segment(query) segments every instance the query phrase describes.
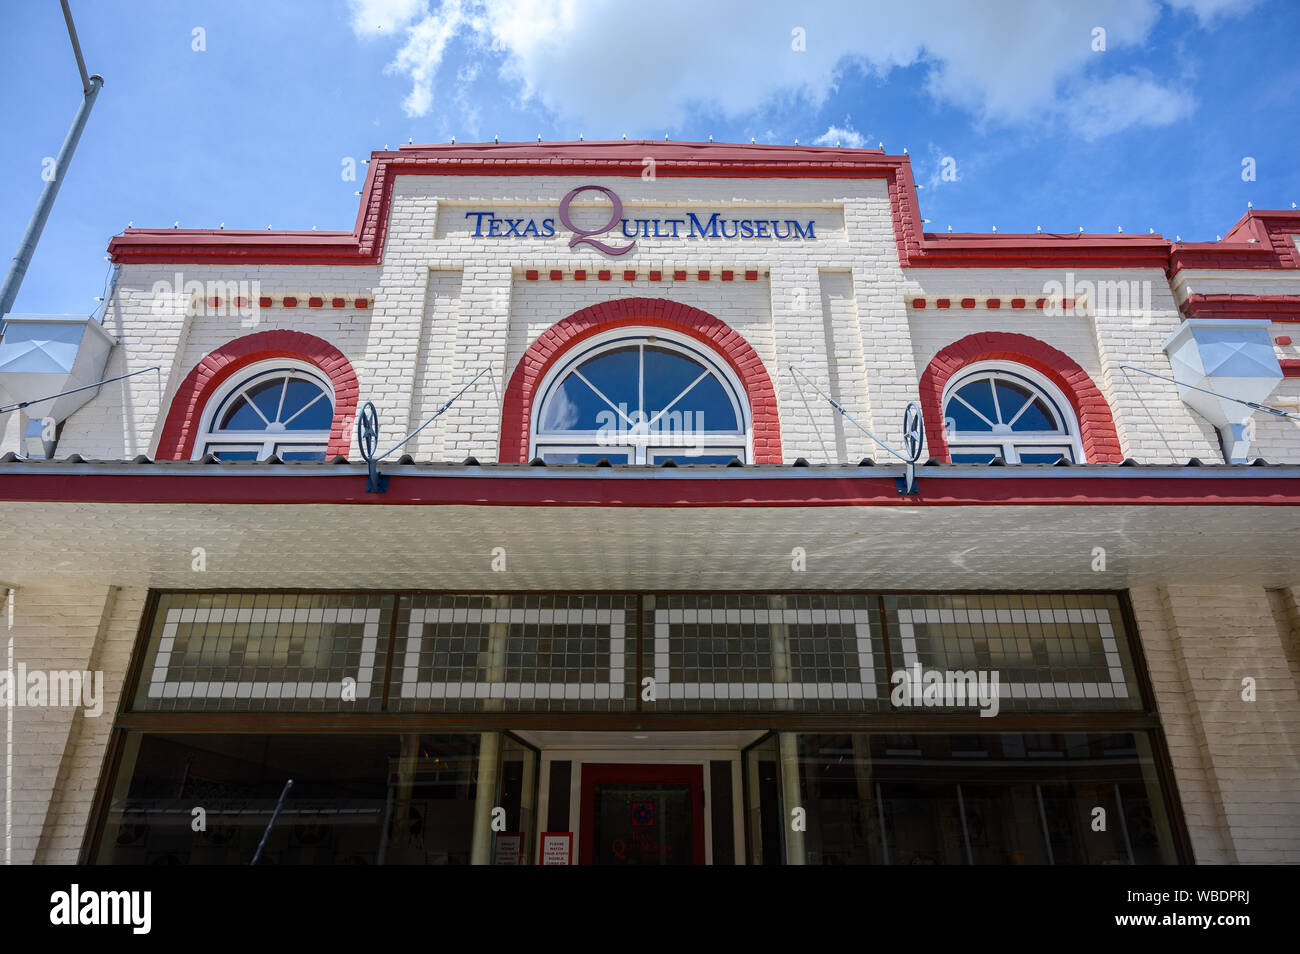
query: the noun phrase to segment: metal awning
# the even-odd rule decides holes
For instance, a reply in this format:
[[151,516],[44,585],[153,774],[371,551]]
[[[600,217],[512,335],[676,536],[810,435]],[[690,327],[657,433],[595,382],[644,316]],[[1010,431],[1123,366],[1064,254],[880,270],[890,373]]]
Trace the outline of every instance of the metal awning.
[[[359,464],[35,461],[0,459],[0,521],[8,545],[0,553],[0,582],[18,587],[73,579],[102,584],[180,588],[323,588],[493,590],[1113,589],[1166,583],[1281,586],[1300,582],[1300,466],[1007,466],[939,465],[921,468],[917,496],[896,492],[901,467],[596,468],[581,466],[394,464],[388,494],[365,494],[366,468]],[[492,570],[495,548],[505,549],[505,571]],[[795,547],[804,549],[806,570],[793,570]],[[201,548],[204,570],[192,568]]]

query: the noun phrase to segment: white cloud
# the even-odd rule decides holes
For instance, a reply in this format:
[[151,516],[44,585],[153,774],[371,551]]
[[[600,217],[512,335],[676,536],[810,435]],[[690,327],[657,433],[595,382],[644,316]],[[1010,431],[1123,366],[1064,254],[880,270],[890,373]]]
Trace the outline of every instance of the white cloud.
[[1166,0],[1172,9],[1193,13],[1202,26],[1221,16],[1233,16],[1242,14],[1258,4],[1258,0]]
[[464,28],[473,26],[460,0],[444,0],[437,12],[423,17],[406,28],[406,42],[388,68],[389,71],[408,75],[412,81],[412,89],[403,102],[404,111],[410,116],[424,116],[430,112],[434,99],[434,80],[442,61],[448,42]]
[[1113,77],[1085,88],[1069,100],[1065,108],[1071,115],[1074,126],[1085,139],[1094,140],[1140,124],[1163,126],[1189,116],[1195,108],[1195,101],[1189,93],[1173,91],[1161,86],[1149,77],[1134,74]]
[[[647,135],[679,128],[694,110],[735,118],[750,116],[772,101],[798,98],[814,110],[827,101],[844,69],[860,69],[883,77],[901,66],[925,68],[924,87],[937,101],[965,109],[979,122],[1013,125],[1085,118],[1081,131],[1096,134],[1184,115],[1191,101],[1175,80],[1107,75],[1107,53],[1092,50],[1093,27],[1104,27],[1109,52],[1142,47],[1163,13],[1158,0],[1075,0],[1067,5],[1021,0],[965,4],[920,0],[907,4],[874,0],[830,0],[798,10],[782,0],[663,0],[651,5],[612,0],[446,0],[425,8],[412,0],[353,0],[353,23],[402,22],[404,43],[389,69],[409,77],[413,86],[403,106],[410,116],[423,116],[433,108],[435,81],[452,82],[438,73],[451,40],[467,43],[518,88],[521,103],[539,106],[595,139],[633,128]],[[1247,8],[1252,0],[1169,0],[1202,16]],[[1150,118],[1114,99],[1126,93],[1137,93]],[[802,28],[807,49],[795,51],[792,34]]]
[[348,0],[350,23],[355,35],[366,39],[387,35],[396,35],[398,29],[427,14],[426,0]]
[[860,133],[852,129],[847,123],[845,127],[833,125],[829,126],[824,134],[813,140],[813,145],[828,146],[842,145],[847,148],[861,149],[867,147],[867,139]]

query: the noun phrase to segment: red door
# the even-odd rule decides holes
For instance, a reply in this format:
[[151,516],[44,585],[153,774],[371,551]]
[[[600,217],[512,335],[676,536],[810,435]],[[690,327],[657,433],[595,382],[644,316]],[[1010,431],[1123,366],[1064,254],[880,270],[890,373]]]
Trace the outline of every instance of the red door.
[[582,764],[581,771],[581,801],[579,862],[584,865],[701,865],[705,863],[703,768],[699,765]]

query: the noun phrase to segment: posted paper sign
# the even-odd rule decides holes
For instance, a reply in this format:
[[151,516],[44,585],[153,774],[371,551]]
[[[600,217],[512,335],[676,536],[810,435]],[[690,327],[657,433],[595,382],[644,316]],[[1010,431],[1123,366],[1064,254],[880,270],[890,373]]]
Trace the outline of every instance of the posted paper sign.
[[541,838],[540,865],[571,865],[573,832],[563,833],[542,833]]
[[497,834],[494,865],[511,865],[516,866],[521,864],[522,847],[523,837],[522,833],[512,833],[502,832]]

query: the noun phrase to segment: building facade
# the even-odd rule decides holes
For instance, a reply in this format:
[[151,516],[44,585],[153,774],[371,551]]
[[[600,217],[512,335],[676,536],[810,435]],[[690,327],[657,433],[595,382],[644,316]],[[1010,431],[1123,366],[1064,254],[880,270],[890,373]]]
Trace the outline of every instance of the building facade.
[[0,582],[7,590],[6,861],[248,864],[274,814],[264,858],[279,863],[939,864],[1300,862],[1300,428],[1300,249],[1300,213],[1250,210],[1218,243],[1176,243],[1158,236],[925,233],[907,158],[866,150],[648,142],[411,146],[372,155],[353,231],[126,230],[108,245],[117,271],[102,321],[10,315],[0,345],[0,386],[25,407],[1,417],[0,518],[7,529]]

